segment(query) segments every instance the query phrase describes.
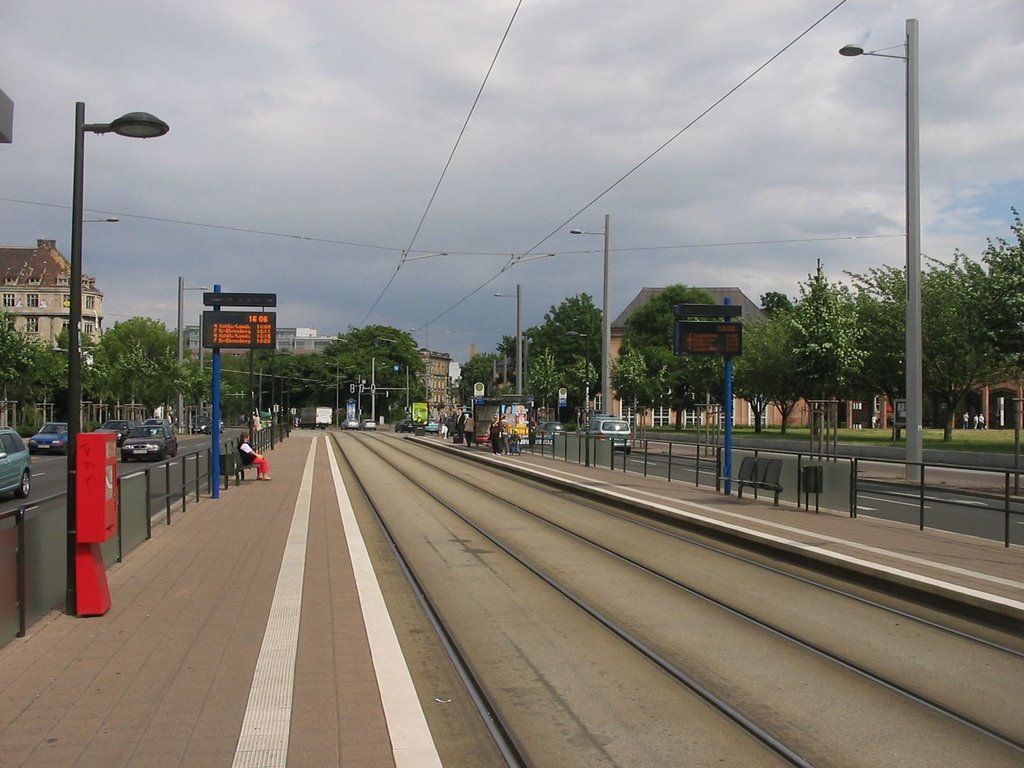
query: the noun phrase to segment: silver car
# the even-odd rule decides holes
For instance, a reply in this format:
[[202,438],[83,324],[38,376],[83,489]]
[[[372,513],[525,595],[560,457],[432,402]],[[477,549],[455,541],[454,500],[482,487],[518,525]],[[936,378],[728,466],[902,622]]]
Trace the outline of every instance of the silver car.
[[609,440],[612,444],[613,450],[622,450],[629,455],[631,451],[632,430],[628,422],[622,419],[610,416],[599,416],[592,417],[588,428],[587,435],[598,440]]

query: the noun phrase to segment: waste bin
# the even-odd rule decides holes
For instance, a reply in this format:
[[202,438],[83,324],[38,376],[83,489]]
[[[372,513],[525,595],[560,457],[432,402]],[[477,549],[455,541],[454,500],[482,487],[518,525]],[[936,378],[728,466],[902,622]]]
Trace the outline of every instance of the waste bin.
[[802,493],[807,494],[813,493],[820,494],[823,490],[823,465],[806,465],[802,467],[801,481]]

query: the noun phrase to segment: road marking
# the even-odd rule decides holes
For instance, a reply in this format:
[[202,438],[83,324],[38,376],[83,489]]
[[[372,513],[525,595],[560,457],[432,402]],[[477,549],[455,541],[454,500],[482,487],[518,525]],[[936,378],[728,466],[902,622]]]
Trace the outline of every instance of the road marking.
[[368,640],[396,768],[443,768],[438,755],[396,634],[342,477],[332,448],[328,453],[339,508],[351,560]]
[[[917,508],[920,506],[919,503],[914,503],[898,501],[891,499],[887,499],[860,494],[862,495],[858,495],[858,499],[863,498],[877,502]],[[929,509],[929,505],[924,505],[924,509]]]
[[314,461],[317,443],[314,439],[310,444],[269,615],[232,764],[233,768],[243,768],[257,765],[261,768],[286,768],[302,596],[308,525],[312,493]]

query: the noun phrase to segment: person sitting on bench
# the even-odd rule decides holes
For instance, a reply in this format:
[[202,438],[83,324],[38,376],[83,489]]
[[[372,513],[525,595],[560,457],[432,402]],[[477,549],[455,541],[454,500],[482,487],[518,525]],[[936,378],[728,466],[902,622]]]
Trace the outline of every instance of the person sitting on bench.
[[254,450],[249,442],[249,436],[243,433],[238,449],[241,455],[242,463],[247,466],[251,465],[255,465],[257,469],[257,480],[271,480],[269,473],[269,464],[265,458]]

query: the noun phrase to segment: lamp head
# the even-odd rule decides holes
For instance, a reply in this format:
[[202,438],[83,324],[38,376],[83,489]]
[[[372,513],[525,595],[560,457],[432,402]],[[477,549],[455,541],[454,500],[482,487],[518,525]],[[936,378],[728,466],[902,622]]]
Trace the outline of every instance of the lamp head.
[[864,48],[855,44],[848,44],[839,49],[840,55],[848,57],[854,57],[864,54]]
[[579,229],[572,229],[568,232],[571,234],[577,235],[578,234],[583,234],[583,231]]
[[169,131],[169,126],[163,121],[149,113],[141,112],[132,112],[119,117],[110,123],[110,130],[122,136],[138,138],[150,138],[162,136]]

